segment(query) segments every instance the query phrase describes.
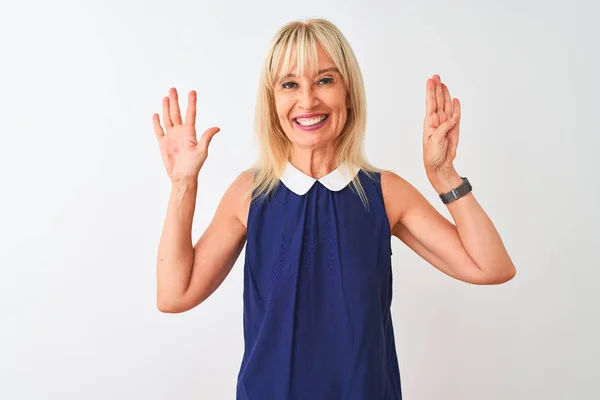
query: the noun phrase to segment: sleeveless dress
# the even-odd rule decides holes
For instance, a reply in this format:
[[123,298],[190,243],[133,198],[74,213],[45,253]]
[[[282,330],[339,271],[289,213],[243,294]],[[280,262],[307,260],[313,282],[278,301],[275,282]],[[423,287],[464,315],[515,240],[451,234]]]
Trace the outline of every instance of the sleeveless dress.
[[[317,181],[288,163],[277,188],[267,199],[252,201],[248,215],[243,298],[244,353],[237,381],[237,400],[397,400],[402,398],[400,379],[390,308],[392,298],[391,233],[384,205],[379,174],[368,175],[362,170],[340,167]],[[368,200],[366,206],[349,183],[357,173]]]

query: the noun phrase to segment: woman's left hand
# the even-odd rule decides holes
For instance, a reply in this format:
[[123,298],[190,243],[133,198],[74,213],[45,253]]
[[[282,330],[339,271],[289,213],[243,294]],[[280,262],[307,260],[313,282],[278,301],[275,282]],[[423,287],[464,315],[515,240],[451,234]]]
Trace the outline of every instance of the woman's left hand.
[[460,110],[460,101],[456,98],[452,99],[446,85],[442,83],[439,75],[435,75],[427,80],[426,89],[426,113],[424,121],[423,138],[423,159],[428,176],[439,175],[443,175],[450,171],[454,170],[453,164],[456,154],[459,136]]

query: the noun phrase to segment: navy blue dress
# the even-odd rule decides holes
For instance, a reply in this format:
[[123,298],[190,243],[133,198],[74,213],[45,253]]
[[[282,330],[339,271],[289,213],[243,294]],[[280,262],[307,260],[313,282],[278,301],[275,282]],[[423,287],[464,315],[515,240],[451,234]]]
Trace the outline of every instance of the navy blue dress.
[[341,167],[317,181],[289,164],[277,189],[267,199],[253,201],[249,209],[244,275],[244,354],[238,377],[237,400],[401,400],[401,385],[390,308],[392,298],[391,233],[383,201],[379,173],[370,177],[363,171],[356,170],[368,200],[367,208],[349,184],[354,174],[343,175]]

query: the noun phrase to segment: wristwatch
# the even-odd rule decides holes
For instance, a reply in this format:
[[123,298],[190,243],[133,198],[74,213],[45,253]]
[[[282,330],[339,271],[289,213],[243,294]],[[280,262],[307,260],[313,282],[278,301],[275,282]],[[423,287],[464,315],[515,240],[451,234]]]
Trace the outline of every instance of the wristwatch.
[[470,183],[466,177],[460,177],[464,180],[458,187],[448,192],[439,195],[443,203],[446,204],[450,203],[462,197],[472,191],[472,187]]

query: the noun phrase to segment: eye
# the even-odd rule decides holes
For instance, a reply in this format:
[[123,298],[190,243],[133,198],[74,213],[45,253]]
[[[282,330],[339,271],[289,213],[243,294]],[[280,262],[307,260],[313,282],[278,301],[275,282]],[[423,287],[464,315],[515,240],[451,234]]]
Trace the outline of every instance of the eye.
[[297,84],[294,82],[285,82],[280,86],[285,89],[291,89],[295,88]]
[[323,78],[318,81],[319,86],[320,85],[323,85],[333,83],[333,78]]

